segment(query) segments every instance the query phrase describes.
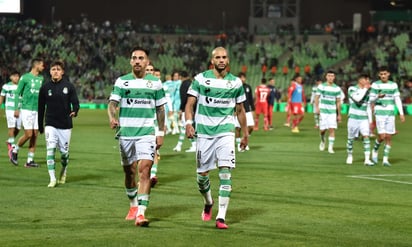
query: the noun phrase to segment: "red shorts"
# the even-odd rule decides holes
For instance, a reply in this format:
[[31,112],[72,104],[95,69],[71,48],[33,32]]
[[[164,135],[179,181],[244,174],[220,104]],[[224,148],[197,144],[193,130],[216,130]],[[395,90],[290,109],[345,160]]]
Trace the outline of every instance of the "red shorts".
[[255,113],[256,115],[261,114],[267,115],[268,113],[268,104],[257,103],[255,107]]
[[291,103],[291,110],[292,114],[296,115],[300,114],[299,115],[304,113],[304,111],[302,103]]

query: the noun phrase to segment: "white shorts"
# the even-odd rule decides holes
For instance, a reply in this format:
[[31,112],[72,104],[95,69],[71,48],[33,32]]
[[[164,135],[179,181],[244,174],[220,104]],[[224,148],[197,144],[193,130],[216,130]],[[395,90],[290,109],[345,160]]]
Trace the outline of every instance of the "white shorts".
[[375,116],[376,121],[376,125],[377,133],[380,134],[392,134],[392,135],[396,133],[395,124],[395,116]]
[[319,119],[319,128],[320,130],[333,129],[337,129],[337,118],[336,114],[320,114]]
[[22,123],[23,126],[25,130],[34,130],[32,129],[38,130],[38,112],[36,111],[25,110],[21,110],[20,112],[20,116]]
[[213,138],[207,138],[197,137],[197,151],[196,155],[197,167],[197,173],[204,172],[215,169],[218,167],[226,167],[235,168],[235,154],[234,135],[229,135],[225,136],[221,136]]
[[21,116],[18,117],[20,118],[15,118],[14,115],[15,110],[6,110],[6,114],[7,124],[8,128],[14,128],[21,129]]
[[155,136],[145,136],[135,139],[119,139],[119,146],[121,157],[121,163],[124,167],[132,164],[137,161],[142,160],[149,160],[153,161],[155,156],[156,148],[156,140]]
[[50,126],[45,126],[45,135],[46,145],[47,149],[54,148],[59,148],[59,151],[63,153],[67,153],[69,152],[69,148],[71,136],[72,129],[58,129],[54,127]]
[[355,138],[359,137],[359,133],[362,136],[369,136],[370,134],[370,130],[369,121],[366,119],[362,120],[354,119],[349,118],[348,121],[347,126],[348,134],[348,138],[352,139]]
[[[246,112],[246,120],[247,126],[254,126],[254,122],[253,113],[251,112]],[[235,116],[235,126],[236,128],[240,128],[240,124],[237,118],[237,116]]]

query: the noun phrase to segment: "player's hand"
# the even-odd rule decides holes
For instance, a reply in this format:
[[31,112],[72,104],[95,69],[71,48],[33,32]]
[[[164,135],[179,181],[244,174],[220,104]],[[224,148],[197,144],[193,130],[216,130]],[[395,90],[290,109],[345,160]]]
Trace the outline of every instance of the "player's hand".
[[111,129],[116,129],[119,125],[119,123],[117,119],[111,119],[110,121],[110,125]]
[[337,117],[337,122],[340,123],[341,123],[341,114],[338,114]]
[[248,144],[248,136],[243,136],[240,143],[240,147],[243,152]]
[[186,130],[186,134],[187,138],[192,139],[195,137],[195,130],[193,126],[191,125],[193,124],[186,124],[185,128]]
[[156,136],[156,150],[159,150],[162,145],[163,145],[164,137],[165,136]]
[[404,115],[400,115],[400,119],[402,123],[405,122],[405,116]]

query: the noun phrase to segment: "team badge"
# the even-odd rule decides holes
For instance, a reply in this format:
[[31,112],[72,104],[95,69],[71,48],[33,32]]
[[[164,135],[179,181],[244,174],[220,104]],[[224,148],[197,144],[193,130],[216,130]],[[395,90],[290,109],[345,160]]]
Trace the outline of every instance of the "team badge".
[[64,87],[63,92],[64,94],[68,94],[68,88],[66,87]]
[[152,88],[153,87],[153,83],[151,81],[147,81],[146,85],[148,88]]
[[48,91],[48,96],[52,96],[52,90],[50,88]]
[[231,81],[228,80],[226,84],[227,88],[232,88],[232,84]]

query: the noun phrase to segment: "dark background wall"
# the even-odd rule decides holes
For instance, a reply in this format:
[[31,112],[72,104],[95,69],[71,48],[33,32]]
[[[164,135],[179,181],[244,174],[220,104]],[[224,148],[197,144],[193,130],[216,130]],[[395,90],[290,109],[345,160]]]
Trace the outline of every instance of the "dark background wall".
[[[241,26],[247,27],[250,10],[250,0],[209,0],[205,1],[197,0],[100,0],[23,0],[25,12],[23,17],[32,17],[42,22],[50,22],[52,19],[52,6],[55,6],[54,19],[59,20],[67,21],[80,19],[81,14],[86,14],[89,19],[96,22],[110,20],[115,22],[130,19],[136,23],[146,23],[162,25],[174,24],[217,29],[230,28]],[[386,9],[389,1],[385,0],[301,0],[301,24],[304,26],[312,26],[315,24],[324,24],[338,20],[351,27],[354,13],[362,13],[362,25],[368,25],[370,21],[370,10],[375,8]]]

